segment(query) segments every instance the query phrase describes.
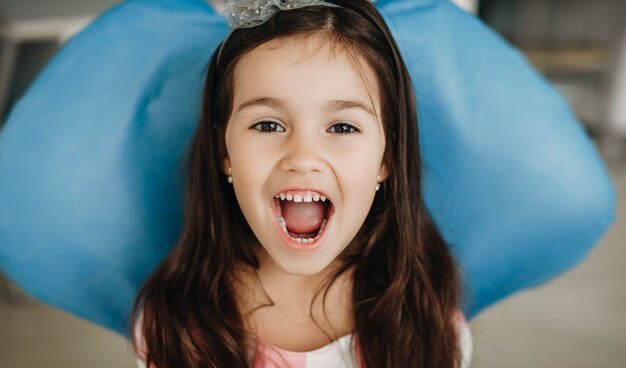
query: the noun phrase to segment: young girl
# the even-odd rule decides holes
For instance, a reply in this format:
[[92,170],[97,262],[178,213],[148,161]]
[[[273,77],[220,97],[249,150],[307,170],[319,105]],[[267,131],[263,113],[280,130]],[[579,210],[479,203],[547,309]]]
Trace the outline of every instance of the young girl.
[[214,54],[208,71],[199,126],[191,146],[186,196],[185,224],[178,244],[141,288],[133,309],[133,345],[142,363],[152,367],[467,367],[471,348],[469,332],[459,309],[459,286],[455,262],[425,208],[422,196],[416,111],[410,78],[391,34],[375,7],[366,0],[239,1],[226,10],[235,29]]

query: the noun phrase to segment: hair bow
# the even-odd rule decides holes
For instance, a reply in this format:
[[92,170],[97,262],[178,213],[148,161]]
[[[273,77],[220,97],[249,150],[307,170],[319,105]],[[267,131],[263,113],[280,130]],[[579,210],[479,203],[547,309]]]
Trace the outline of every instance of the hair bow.
[[223,13],[227,18],[229,25],[232,29],[245,28],[253,27],[262,24],[279,11],[291,10],[316,5],[337,6],[331,3],[326,3],[322,0],[231,0],[227,2],[227,6]]

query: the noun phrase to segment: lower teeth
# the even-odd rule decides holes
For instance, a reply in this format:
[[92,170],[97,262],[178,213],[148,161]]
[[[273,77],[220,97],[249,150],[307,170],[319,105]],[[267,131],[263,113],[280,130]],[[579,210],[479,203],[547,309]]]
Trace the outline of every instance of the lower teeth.
[[289,238],[294,241],[301,243],[312,243],[319,239],[321,235],[325,229],[327,223],[327,219],[324,219],[320,228],[317,235],[313,238],[295,238],[290,235],[286,227],[286,223],[283,217],[279,215],[278,219],[282,229]]

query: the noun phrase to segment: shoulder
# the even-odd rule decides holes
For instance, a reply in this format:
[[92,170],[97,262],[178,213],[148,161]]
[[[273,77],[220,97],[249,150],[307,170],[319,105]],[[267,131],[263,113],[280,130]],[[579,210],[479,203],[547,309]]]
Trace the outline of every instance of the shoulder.
[[[133,345],[136,356],[137,364],[137,368],[146,368],[146,361],[147,351],[145,339],[143,335],[142,320],[143,322],[143,311],[140,311],[138,315],[137,319],[134,323]],[[152,364],[150,368],[153,368]]]
[[457,311],[454,317],[456,327],[461,351],[461,368],[468,368],[470,365],[473,349],[472,336],[467,322],[464,315],[461,311]]

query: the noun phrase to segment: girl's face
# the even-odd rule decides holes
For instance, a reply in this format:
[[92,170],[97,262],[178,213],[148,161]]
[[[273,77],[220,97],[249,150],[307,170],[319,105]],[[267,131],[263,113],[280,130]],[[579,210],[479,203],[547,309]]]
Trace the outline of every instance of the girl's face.
[[[319,39],[309,37],[277,40],[261,45],[245,55],[237,64],[234,73],[233,111],[228,122],[225,137],[228,158],[224,160],[224,172],[233,177],[234,191],[245,218],[269,257],[259,257],[273,263],[260,266],[278,267],[288,273],[296,275],[314,275],[325,269],[348,245],[363,224],[373,202],[378,175],[382,181],[386,178],[386,170],[382,162],[385,145],[378,89],[373,73],[364,61],[360,59],[361,70],[355,70],[355,62],[339,48],[333,49]],[[310,232],[308,237],[321,236],[312,243],[295,241],[283,231],[282,216],[286,220],[287,229],[299,234]],[[303,203],[277,200],[281,193],[298,201],[297,193],[303,197]],[[316,201],[316,193],[327,197],[326,202]],[[320,223],[325,217],[327,225],[319,231]]]

